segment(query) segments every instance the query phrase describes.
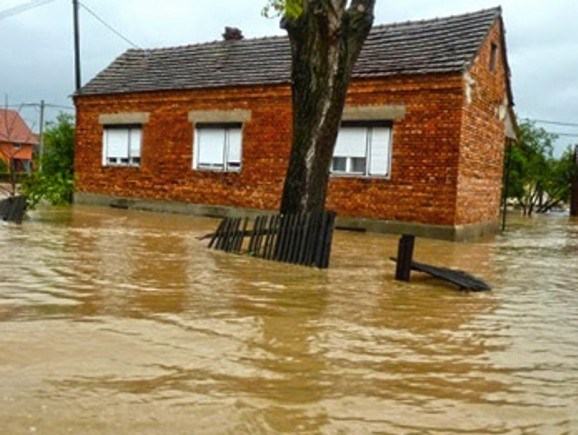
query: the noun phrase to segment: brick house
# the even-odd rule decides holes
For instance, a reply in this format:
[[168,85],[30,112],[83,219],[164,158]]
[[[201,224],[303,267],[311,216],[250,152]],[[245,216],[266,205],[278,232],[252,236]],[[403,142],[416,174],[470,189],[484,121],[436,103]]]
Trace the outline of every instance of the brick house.
[[0,158],[8,167],[12,161],[16,172],[31,171],[34,150],[39,144],[39,139],[37,135],[33,133],[17,111],[5,109],[0,109]]
[[[458,241],[497,231],[505,144],[513,132],[512,99],[501,9],[495,8],[458,16],[374,27],[356,64],[333,160],[327,207],[337,212],[340,226],[386,232],[403,232]],[[245,40],[236,38],[209,43],[155,50],[128,50],[74,95],[77,117],[75,166],[77,203],[115,204],[144,209],[188,212],[220,216],[278,209],[291,143],[291,121],[290,48],[285,36]]]

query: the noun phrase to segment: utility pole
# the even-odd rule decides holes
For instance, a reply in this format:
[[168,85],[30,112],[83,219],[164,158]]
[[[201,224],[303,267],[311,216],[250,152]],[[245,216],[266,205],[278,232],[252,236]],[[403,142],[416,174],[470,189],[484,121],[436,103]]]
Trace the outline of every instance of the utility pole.
[[578,217],[578,146],[577,144],[574,150],[574,175],[572,178],[572,183],[570,203],[570,216]]
[[79,4],[78,0],[72,0],[73,8],[74,39],[75,65],[75,91],[78,92],[81,87],[81,76],[80,53],[80,47],[79,24],[79,18],[78,14],[79,8]]
[[45,105],[45,101],[41,99],[40,106],[40,114],[39,137],[39,160],[38,158],[39,165],[39,169],[41,169],[42,161],[42,157],[44,153],[44,119]]

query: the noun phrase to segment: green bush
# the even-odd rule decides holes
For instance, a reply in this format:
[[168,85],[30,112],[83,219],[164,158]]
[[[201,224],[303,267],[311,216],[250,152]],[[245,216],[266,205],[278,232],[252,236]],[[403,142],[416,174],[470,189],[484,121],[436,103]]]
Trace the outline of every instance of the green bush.
[[43,199],[54,205],[63,204],[72,202],[74,187],[74,172],[73,168],[74,156],[74,130],[73,117],[68,114],[60,113],[55,123],[49,123],[44,135],[44,151],[39,161],[40,169],[27,177],[22,183],[20,190],[27,198],[28,206],[32,208]]
[[552,209],[569,200],[571,182],[575,167],[572,148],[568,148],[560,159],[553,156],[554,142],[558,136],[536,126],[533,122],[525,121],[519,125],[519,135],[518,142],[511,148],[509,179],[507,197],[515,200],[517,207],[521,208],[525,215],[531,215],[535,212],[540,213],[545,213]]

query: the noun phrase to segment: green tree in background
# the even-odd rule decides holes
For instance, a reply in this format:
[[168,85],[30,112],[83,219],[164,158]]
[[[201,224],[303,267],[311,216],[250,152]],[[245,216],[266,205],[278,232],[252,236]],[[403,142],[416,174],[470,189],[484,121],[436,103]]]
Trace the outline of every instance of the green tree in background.
[[554,158],[553,153],[553,144],[556,139],[556,135],[549,133],[531,122],[525,121],[519,125],[519,142],[511,148],[511,156],[509,186],[507,194],[508,198],[514,199],[524,214],[530,216],[534,213],[545,213],[569,200],[571,182],[574,170],[573,152],[569,147],[560,158]]
[[29,207],[33,207],[43,199],[54,205],[63,204],[72,202],[74,179],[74,120],[72,115],[60,113],[55,123],[49,123],[43,137],[44,141],[44,151],[38,162],[39,169],[32,174],[23,182],[20,190],[27,198]]
[[324,211],[332,157],[353,67],[372,26],[376,0],[268,0],[264,14],[281,16],[281,27],[287,31],[291,48],[292,74],[293,137],[289,164],[282,195],[281,213],[315,212]]

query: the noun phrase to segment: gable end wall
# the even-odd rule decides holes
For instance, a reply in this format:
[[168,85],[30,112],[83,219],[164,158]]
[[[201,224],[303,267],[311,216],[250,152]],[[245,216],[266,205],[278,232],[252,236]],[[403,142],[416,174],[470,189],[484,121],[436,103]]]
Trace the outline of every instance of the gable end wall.
[[[497,223],[499,219],[501,194],[503,182],[504,149],[506,144],[505,133],[505,119],[507,104],[507,92],[508,74],[504,59],[503,33],[502,22],[497,19],[472,66],[464,76],[464,87],[465,99],[460,156],[457,207],[457,224],[486,223]],[[489,70],[492,43],[498,46],[496,67],[494,73]]]

